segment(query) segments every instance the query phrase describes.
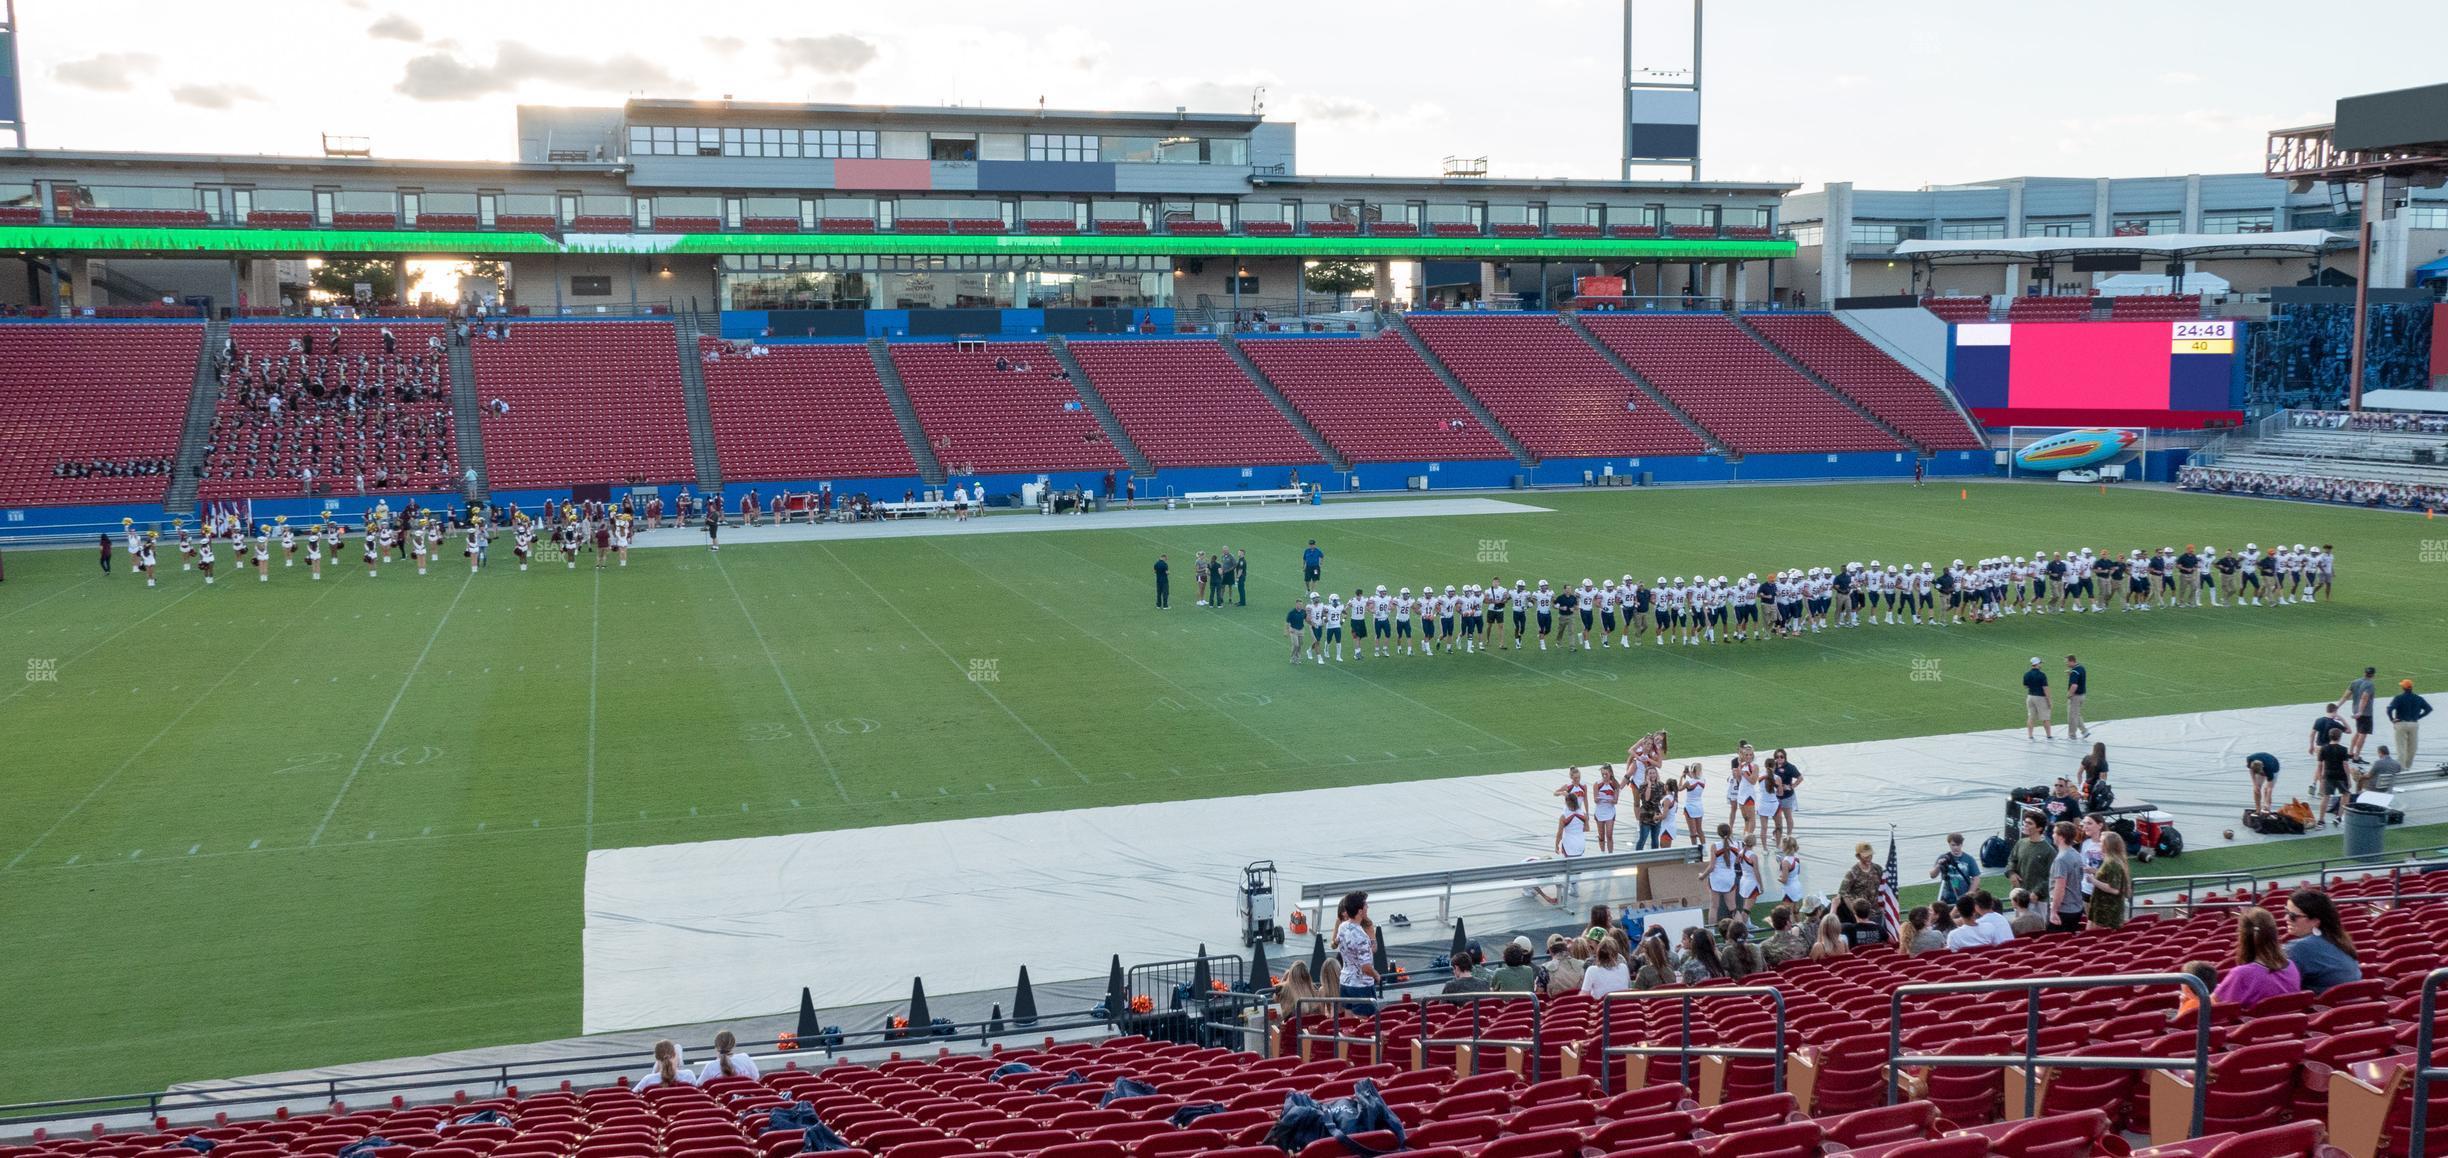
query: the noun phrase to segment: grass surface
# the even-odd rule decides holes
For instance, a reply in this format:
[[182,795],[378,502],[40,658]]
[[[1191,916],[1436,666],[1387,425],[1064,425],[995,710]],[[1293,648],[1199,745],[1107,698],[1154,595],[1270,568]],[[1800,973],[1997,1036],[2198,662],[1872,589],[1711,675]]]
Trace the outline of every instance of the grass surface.
[[[2009,725],[2025,656],[2080,650],[2096,675],[2095,716],[2128,716],[2305,701],[2336,693],[2351,662],[2437,682],[2448,625],[2437,609],[2444,569],[2420,560],[2435,524],[2403,516],[2131,490],[1974,485],[1969,496],[1888,485],[1529,495],[1546,514],[868,541],[639,552],[625,571],[362,571],[308,583],[302,568],[205,587],[174,567],[154,591],[126,575],[99,580],[87,552],[11,552],[0,594],[0,668],[56,660],[57,680],[0,686],[0,734],[8,737],[0,829],[0,1020],[22,1047],[0,1056],[0,1101],[131,1089],[178,1081],[567,1035],[578,1025],[582,865],[586,849],[1537,768],[1615,756],[1643,730],[1671,726],[1677,752],[1720,752],[1745,735],[1814,745]],[[1735,649],[1457,656],[1323,668],[1284,663],[1282,624],[1307,537],[1326,548],[1329,586],[1689,574],[2094,546],[2335,542],[2342,561],[2338,604],[2239,611],[2009,620],[1980,628],[1863,630]],[[1257,574],[1246,610],[1192,607],[1186,560],[1223,542],[1249,549]],[[1149,565],[1160,550],[1177,563],[1175,609],[1151,611]],[[1913,683],[1913,661],[1933,658],[1945,681]]]

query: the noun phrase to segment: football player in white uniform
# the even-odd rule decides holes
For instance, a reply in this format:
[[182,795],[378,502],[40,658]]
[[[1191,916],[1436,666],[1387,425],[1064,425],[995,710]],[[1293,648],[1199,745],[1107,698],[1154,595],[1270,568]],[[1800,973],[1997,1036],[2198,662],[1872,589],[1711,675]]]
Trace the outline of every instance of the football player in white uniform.
[[[1325,609],[1326,642],[1331,645],[1337,662],[1343,662],[1343,640],[1346,611],[1339,594],[1329,595]],[[1324,659],[1321,652],[1321,664]]]

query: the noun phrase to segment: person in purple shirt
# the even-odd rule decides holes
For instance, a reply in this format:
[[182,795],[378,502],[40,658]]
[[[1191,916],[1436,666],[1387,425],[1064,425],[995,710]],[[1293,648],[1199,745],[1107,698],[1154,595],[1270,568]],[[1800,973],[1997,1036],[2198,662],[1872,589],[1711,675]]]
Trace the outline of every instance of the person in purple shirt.
[[2275,919],[2266,909],[2255,907],[2244,910],[2239,917],[2236,962],[2229,967],[2213,992],[2213,1001],[2232,1004],[2246,1010],[2266,1000],[2302,990],[2300,971],[2281,949]]

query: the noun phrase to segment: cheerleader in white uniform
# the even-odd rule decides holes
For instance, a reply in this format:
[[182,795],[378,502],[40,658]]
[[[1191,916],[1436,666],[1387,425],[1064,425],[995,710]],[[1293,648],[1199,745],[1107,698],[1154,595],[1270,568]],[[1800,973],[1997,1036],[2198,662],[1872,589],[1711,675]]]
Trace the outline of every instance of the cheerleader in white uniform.
[[1795,838],[1789,835],[1783,838],[1779,847],[1776,863],[1782,898],[1785,902],[1799,906],[1805,900],[1806,888],[1804,881],[1802,863]]
[[268,582],[269,576],[270,538],[270,529],[268,525],[258,525],[253,546],[253,560],[259,576],[259,581]]
[[205,538],[197,545],[196,566],[201,573],[207,586],[214,584],[213,568],[215,561],[212,538]]
[[378,566],[383,553],[382,546],[382,535],[379,527],[370,523],[365,532],[362,553],[363,560],[368,570],[368,578],[375,578],[378,574]]
[[1622,787],[1611,764],[1603,765],[1598,779],[1591,789],[1592,818],[1595,822],[1599,851],[1602,855],[1612,853],[1619,795]]
[[305,538],[306,555],[312,581],[320,581],[323,555],[323,544],[320,526],[308,528]]
[[149,532],[140,540],[138,550],[135,557],[135,566],[145,575],[147,587],[157,587],[155,576],[156,564],[155,537]]
[[[1566,796],[1564,811],[1559,816],[1554,847],[1556,855],[1568,863],[1585,855],[1589,818],[1582,809],[1583,799],[1577,792]],[[1578,893],[1578,883],[1573,880],[1568,870],[1560,896],[1569,897]]]
[[1702,825],[1704,817],[1706,784],[1702,765],[1696,762],[1687,766],[1684,772],[1682,810],[1686,819],[1688,838],[1696,846],[1703,841]]
[[1732,824],[1720,822],[1715,837],[1706,844],[1708,859],[1705,874],[1705,882],[1712,896],[1711,924],[1737,911],[1737,891],[1740,880],[1739,867],[1742,855],[1732,840]]
[[298,547],[296,530],[285,522],[286,516],[277,516],[276,521],[279,525],[280,544],[283,552],[285,568],[293,568],[296,562]]
[[427,575],[428,543],[425,526],[409,527],[405,532],[410,556],[418,575]]

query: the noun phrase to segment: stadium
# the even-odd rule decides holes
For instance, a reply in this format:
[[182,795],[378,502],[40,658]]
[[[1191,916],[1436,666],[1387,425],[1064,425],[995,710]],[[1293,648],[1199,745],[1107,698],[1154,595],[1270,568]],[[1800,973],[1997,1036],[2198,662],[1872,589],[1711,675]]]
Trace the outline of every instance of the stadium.
[[[1155,1158],[1416,1152],[1436,1158],[2289,1158],[2420,1158],[2448,1146],[2448,1063],[2433,1039],[2448,973],[2448,743],[2420,740],[2444,675],[2448,486],[2448,87],[2283,94],[2326,115],[2224,143],[2244,172],[1988,178],[1902,189],[1872,166],[1773,180],[1703,178],[1703,142],[1777,109],[1700,67],[1803,30],[1703,24],[1701,0],[1628,0],[1597,15],[1616,107],[1580,116],[1581,176],[1528,177],[1481,156],[1364,175],[1348,113],[1312,101],[1318,129],[1250,103],[859,103],[683,91],[654,53],[540,55],[447,73],[513,133],[448,156],[394,157],[353,135],[276,153],[197,148],[167,119],[138,148],[30,138],[70,98],[168,82],[179,62],[1,24],[0,482],[0,724],[1,1158]],[[430,14],[342,4],[354,52],[425,51],[379,102],[416,103],[457,43]],[[307,115],[241,85],[177,99],[220,124]],[[874,50],[791,28],[773,43],[851,75]],[[1572,119],[1491,88],[1509,116]],[[1766,171],[1715,150],[1708,173]]]

